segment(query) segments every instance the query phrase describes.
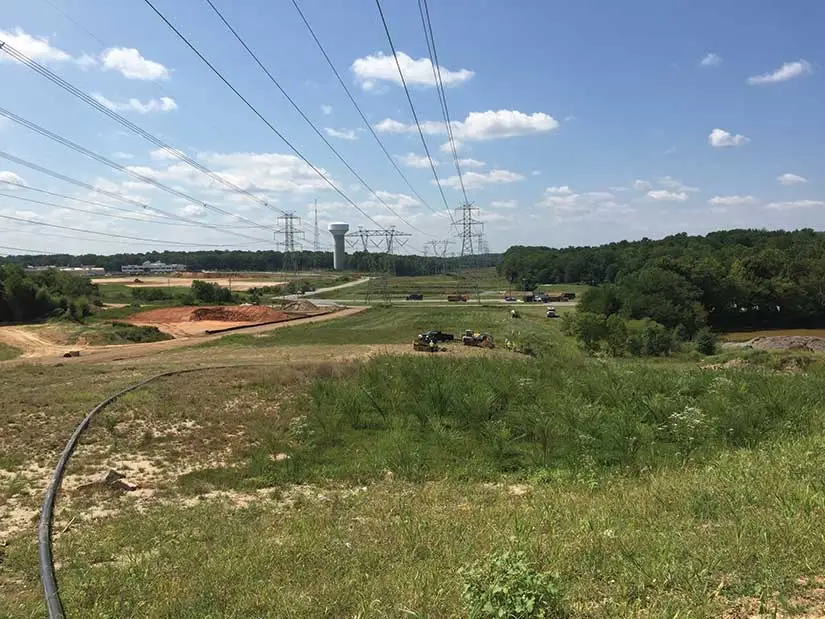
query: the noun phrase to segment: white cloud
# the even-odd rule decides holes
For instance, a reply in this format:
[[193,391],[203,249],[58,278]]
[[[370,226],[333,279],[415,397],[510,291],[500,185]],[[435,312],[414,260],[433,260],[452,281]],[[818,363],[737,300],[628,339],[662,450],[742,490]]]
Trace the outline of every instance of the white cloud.
[[[469,141],[473,139],[477,141],[520,136],[548,132],[557,128],[560,124],[553,117],[541,112],[529,114],[512,110],[497,110],[499,111],[471,112],[464,121],[452,121],[451,125],[453,134],[456,139]],[[377,131],[388,133],[410,133],[417,132],[416,124],[407,124],[388,118],[374,125]],[[422,121],[421,128],[424,133],[432,135],[447,133],[445,123],[438,121]]]
[[[452,154],[452,149],[454,145],[456,153],[460,152],[464,149],[464,144],[459,140],[453,139],[453,146],[452,147],[449,141],[442,144],[439,147],[440,152],[448,154]],[[390,121],[391,123],[395,123],[397,121]],[[406,131],[406,125],[405,128],[401,132]]]
[[144,58],[136,48],[110,48],[101,53],[101,60],[105,69],[119,71],[126,79],[146,80],[169,79],[169,71],[164,65]]
[[537,176],[541,174],[541,171],[539,170],[534,170],[532,171],[531,172],[531,176]]
[[112,157],[116,159],[124,160],[128,160],[133,158],[134,156],[130,153],[122,151],[118,151],[118,152],[113,153]]
[[700,191],[698,188],[685,185],[680,181],[669,176],[667,176],[656,180],[659,185],[668,189],[683,192],[696,192]]
[[[525,179],[522,175],[511,171],[498,169],[493,169],[486,173],[482,173],[470,171],[462,175],[465,188],[477,188],[485,185],[516,182]],[[452,176],[441,180],[442,186],[456,188],[460,187],[459,176]],[[432,181],[434,185],[435,180]]]
[[718,54],[714,53],[707,53],[700,61],[700,66],[709,67],[721,65],[722,59]]
[[[429,168],[431,164],[431,160],[426,156],[420,155],[411,152],[404,155],[397,155],[396,158],[404,166],[416,168]],[[432,160],[432,165],[439,165],[438,160]]]
[[716,128],[708,135],[708,141],[711,146],[715,148],[733,147],[740,146],[750,141],[750,139],[743,135],[738,134],[734,135],[720,128]]
[[[388,191],[378,190],[375,194],[385,202],[392,206],[401,208],[417,206],[421,203],[415,198],[406,194],[389,192]],[[369,205],[369,201],[363,204]]]
[[25,184],[24,180],[20,176],[13,172],[9,171],[0,171],[0,182],[7,182],[12,183]]
[[710,199],[708,203],[714,206],[737,206],[755,204],[757,201],[755,197],[751,195],[731,195],[727,196],[716,196]]
[[752,76],[747,79],[747,83],[751,85],[757,85],[782,82],[814,72],[811,64],[805,60],[801,59],[800,60],[783,64],[780,68],[770,73]]
[[[0,30],[0,39],[16,50],[36,61],[44,63],[52,63],[67,62],[73,59],[71,55],[64,51],[52,46],[49,42],[48,38],[29,35],[21,27],[15,27],[12,32]],[[0,56],[0,62],[4,61],[17,62],[10,56],[2,52]]]
[[807,179],[799,175],[791,173],[785,173],[776,178],[780,183],[787,186],[798,184],[803,184],[808,182]]
[[807,199],[805,200],[778,202],[772,202],[766,205],[766,208],[777,210],[787,210],[818,207],[825,207],[825,201],[813,200]]
[[652,186],[650,182],[645,180],[638,179],[633,181],[633,187],[638,190],[643,191],[650,190]]
[[553,186],[545,188],[545,194],[560,195],[569,195],[573,193],[573,192],[569,186]]
[[[149,154],[153,160],[161,161],[168,160],[174,160],[178,158],[175,154],[164,148],[160,148],[152,150]],[[184,153],[179,153],[182,155]]]
[[[391,56],[379,53],[356,59],[350,67],[364,90],[374,90],[377,81],[386,81],[402,85],[395,59]],[[433,87],[436,83],[433,72],[433,66],[429,58],[414,59],[403,52],[398,51],[396,56],[407,84]],[[454,86],[473,78],[474,71],[464,69],[453,71],[443,67],[439,67],[441,80],[444,86]]]
[[204,217],[206,214],[206,210],[204,206],[197,204],[189,204],[178,210],[178,214],[182,216],[192,218],[192,217],[197,218]]
[[480,168],[485,166],[486,162],[470,158],[465,158],[463,159],[459,159],[459,165],[464,168]]
[[595,191],[578,193],[573,191],[568,185],[558,187],[548,187],[543,198],[537,205],[547,207],[559,221],[579,221],[587,219],[594,219],[599,221],[616,220],[621,219],[635,211],[629,205],[616,202],[614,194],[603,191]]
[[647,192],[647,196],[658,201],[686,201],[688,197],[686,192],[673,192],[666,190],[652,190]]
[[328,128],[327,126],[324,130],[326,134],[330,137],[353,141],[359,139],[357,134],[355,130],[350,130],[346,129],[342,130],[338,130],[333,128]]
[[329,115],[332,113],[333,109],[331,105],[323,104],[321,107],[322,113],[325,115]]
[[97,102],[114,111],[132,111],[141,114],[146,114],[156,112],[167,112],[176,110],[178,106],[174,99],[167,97],[162,97],[159,99],[151,99],[145,102],[145,103],[135,98],[131,98],[126,102],[119,103],[110,100],[98,93],[93,93],[92,96]]
[[490,202],[490,207],[495,208],[500,208],[509,209],[516,208],[518,204],[517,200],[512,199],[510,200],[498,200]]

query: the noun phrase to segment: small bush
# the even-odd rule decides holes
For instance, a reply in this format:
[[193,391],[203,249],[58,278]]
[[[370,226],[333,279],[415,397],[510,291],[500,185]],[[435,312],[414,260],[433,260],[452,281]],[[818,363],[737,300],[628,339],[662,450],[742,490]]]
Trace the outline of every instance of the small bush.
[[459,573],[464,582],[462,597],[465,608],[470,619],[504,618],[511,619],[561,619],[568,616],[564,606],[558,583],[558,576],[550,573],[537,572],[526,559],[524,553],[507,551],[503,553],[497,553],[484,560],[462,569]]
[[172,337],[153,326],[140,326],[117,322],[113,322],[110,329],[104,332],[103,337],[106,344],[135,343],[143,343],[161,341],[172,339]]
[[694,338],[694,343],[696,350],[705,355],[712,355],[716,354],[717,344],[717,339],[715,334],[708,328],[703,328],[699,330]]
[[674,347],[674,341],[672,333],[663,325],[653,320],[646,320],[641,332],[642,354],[646,356],[665,356],[670,354]]
[[606,322],[606,349],[608,354],[615,357],[621,356],[626,352],[628,341],[628,330],[626,322],[619,316],[614,314],[609,316]]

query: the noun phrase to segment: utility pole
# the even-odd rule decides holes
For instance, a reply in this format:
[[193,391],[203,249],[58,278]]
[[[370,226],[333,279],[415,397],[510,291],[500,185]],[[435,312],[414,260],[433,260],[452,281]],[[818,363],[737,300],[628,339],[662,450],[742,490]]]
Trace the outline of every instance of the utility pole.
[[314,204],[314,238],[313,249],[315,253],[319,252],[320,248],[320,235],[318,223],[318,218],[317,199],[315,199]]

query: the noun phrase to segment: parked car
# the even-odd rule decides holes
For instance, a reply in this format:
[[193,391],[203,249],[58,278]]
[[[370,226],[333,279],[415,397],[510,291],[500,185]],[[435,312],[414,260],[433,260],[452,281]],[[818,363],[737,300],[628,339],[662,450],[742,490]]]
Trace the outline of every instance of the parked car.
[[423,300],[423,294],[421,293],[412,293],[408,295],[407,294],[406,300],[408,301],[419,300]]
[[516,300],[514,297],[510,296],[505,296],[504,299],[505,302],[515,302]]
[[554,306],[549,306],[546,311],[546,317],[549,318],[554,318],[558,317],[556,309]]

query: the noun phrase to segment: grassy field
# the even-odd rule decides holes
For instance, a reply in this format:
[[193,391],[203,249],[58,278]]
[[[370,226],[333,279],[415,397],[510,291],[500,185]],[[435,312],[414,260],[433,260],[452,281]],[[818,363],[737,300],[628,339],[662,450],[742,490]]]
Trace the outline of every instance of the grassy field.
[[[457,272],[415,277],[390,277],[387,282],[387,287],[391,297],[401,299],[412,293],[422,293],[425,298],[440,298],[452,294],[464,294],[472,296],[498,296],[500,292],[508,289],[508,282],[496,274],[495,267]],[[318,298],[347,299],[363,299],[369,290],[374,297],[380,296],[378,284],[373,282],[318,294]]]
[[0,343],[0,361],[4,361],[16,358],[21,354],[21,351],[17,348],[4,344]]
[[462,304],[454,307],[374,307],[344,320],[336,320],[292,327],[261,335],[231,335],[208,345],[211,346],[265,346],[327,344],[396,344],[410,342],[421,332],[436,329],[459,336],[467,329],[488,331],[503,344],[503,338],[518,334],[524,337],[551,340],[554,334],[558,335],[557,326],[553,320],[545,318],[544,307],[518,307],[523,318],[511,319],[509,307]]
[[[512,320],[504,307],[459,306],[447,308],[375,308],[336,322],[293,327],[262,337],[232,336],[211,347],[105,366],[9,367],[0,386],[6,432],[0,434],[0,495],[12,508],[36,507],[44,484],[42,476],[82,413],[106,394],[160,370],[186,363],[252,362],[261,365],[167,379],[125,397],[93,422],[69,471],[56,518],[58,575],[68,617],[265,617],[314,618],[465,617],[462,568],[502,550],[521,550],[537,570],[556,572],[569,617],[717,618],[820,616],[824,613],[825,537],[825,365],[814,355],[803,366],[785,367],[776,355],[750,356],[735,365],[731,350],[714,360],[587,359],[538,308],[520,307],[525,318]],[[465,327],[489,331],[501,339],[515,328],[537,345],[537,359],[495,351],[466,355],[367,355],[377,344],[404,343],[427,327],[458,332]],[[0,566],[0,618],[42,616],[32,524],[7,533]],[[83,491],[81,482],[100,477],[110,468],[126,471],[142,490],[124,495]],[[359,343],[366,350],[360,361],[339,362],[336,348],[355,356]]]
[[734,332],[728,332],[721,335],[721,337],[724,341],[737,342],[741,342],[748,341],[754,338],[759,337],[794,336],[802,336],[825,337],[825,329],[777,329],[773,330],[746,331]]

